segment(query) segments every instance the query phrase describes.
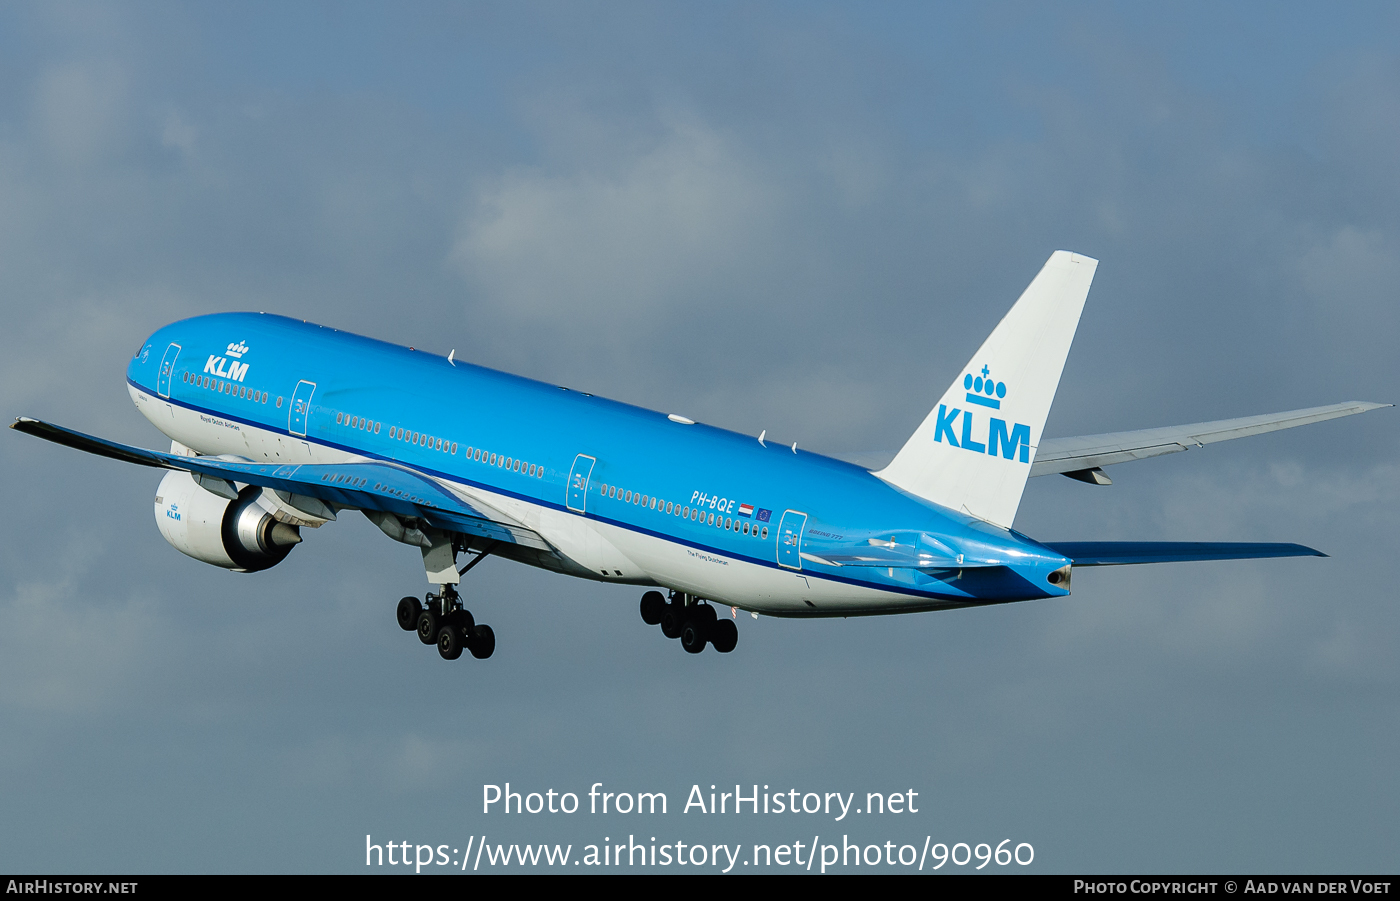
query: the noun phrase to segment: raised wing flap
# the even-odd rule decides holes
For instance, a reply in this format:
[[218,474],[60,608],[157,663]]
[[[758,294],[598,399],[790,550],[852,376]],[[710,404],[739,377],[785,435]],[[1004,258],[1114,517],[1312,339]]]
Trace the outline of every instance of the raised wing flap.
[[1182,451],[1208,444],[1284,429],[1356,414],[1391,405],[1354,401],[1318,407],[1232,419],[1125,432],[1043,440],[1036,450],[1030,473],[1031,477],[1055,473],[1073,472]]
[[546,550],[551,548],[538,534],[491,508],[471,502],[434,480],[409,468],[386,462],[285,465],[220,460],[210,457],[187,457],[132,447],[29,418],[20,418],[10,428],[80,450],[136,464],[191,472],[203,483],[235,482],[308,497],[336,507],[389,512],[401,517],[422,519],[433,527]]

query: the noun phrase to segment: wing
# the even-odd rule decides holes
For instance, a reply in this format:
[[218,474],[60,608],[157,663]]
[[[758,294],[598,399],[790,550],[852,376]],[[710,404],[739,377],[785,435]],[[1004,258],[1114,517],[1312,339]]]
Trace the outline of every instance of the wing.
[[1044,544],[1050,549],[1071,559],[1073,566],[1095,566],[1195,561],[1249,559],[1300,556],[1328,556],[1321,552],[1298,544],[1276,543],[1208,542],[1054,542]]
[[392,513],[400,517],[420,519],[437,528],[550,551],[554,550],[539,534],[479,501],[470,501],[442,484],[410,468],[387,462],[284,465],[222,460],[211,457],[187,457],[128,446],[22,416],[10,425],[13,429],[83,451],[144,466],[189,471],[208,490],[231,498],[238,494],[234,483],[253,485],[292,495],[292,506],[298,506],[296,498],[311,498],[331,507],[324,514],[340,507]]
[[1103,466],[1183,451],[1208,444],[1284,429],[1356,414],[1392,405],[1354,401],[1331,405],[1257,416],[1135,431],[1043,440],[1036,450],[1030,474],[1034,477],[1058,472],[1083,481],[1108,485],[1111,481],[1099,470]]

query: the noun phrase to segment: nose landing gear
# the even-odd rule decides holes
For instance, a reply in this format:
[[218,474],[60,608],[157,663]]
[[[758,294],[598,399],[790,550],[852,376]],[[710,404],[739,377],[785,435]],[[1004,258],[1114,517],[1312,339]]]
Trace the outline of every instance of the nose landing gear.
[[640,604],[640,611],[643,621],[650,625],[659,625],[665,637],[679,640],[686,653],[700,654],[709,643],[720,653],[729,653],[735,648],[738,638],[737,626],[731,620],[718,618],[714,607],[692,596],[673,591],[669,603],[660,592],[650,591],[643,595]]

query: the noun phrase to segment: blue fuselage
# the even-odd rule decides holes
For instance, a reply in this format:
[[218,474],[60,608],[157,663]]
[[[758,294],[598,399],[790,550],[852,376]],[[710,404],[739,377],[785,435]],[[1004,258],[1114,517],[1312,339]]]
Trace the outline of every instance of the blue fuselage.
[[[737,606],[787,615],[849,615],[1067,595],[1049,576],[1070,561],[1032,540],[900,491],[858,466],[687,420],[321,326],[267,314],[239,313],[198,317],[155,332],[128,368],[128,382],[141,410],[166,434],[200,454],[230,454],[258,462],[388,461],[414,469],[492,506],[551,541],[551,524],[565,523],[576,537],[558,542],[558,569],[603,580],[662,585]],[[859,546],[917,547],[921,544],[959,555],[968,568],[837,566],[827,557]],[[579,519],[606,543],[632,566],[610,566],[568,549],[577,544]]]

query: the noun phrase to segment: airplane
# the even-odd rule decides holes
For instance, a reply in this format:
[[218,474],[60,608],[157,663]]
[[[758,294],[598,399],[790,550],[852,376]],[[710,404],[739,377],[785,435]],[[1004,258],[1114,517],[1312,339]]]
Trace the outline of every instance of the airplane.
[[492,656],[495,633],[467,610],[457,586],[472,568],[491,555],[587,579],[645,587],[640,616],[690,653],[736,648],[738,610],[783,617],[828,617],[904,613],[1068,596],[1077,566],[1326,555],[1298,544],[1229,542],[1037,541],[1012,528],[1028,477],[1058,473],[1094,485],[1111,484],[1103,467],[1377,409],[1388,404],[1348,402],[1275,414],[1146,430],[1052,439],[1041,436],[1098,262],[1090,257],[1057,250],[889,464],[877,471],[753,435],[746,435],[468,363],[277,315],[238,312],[206,315],[167,325],[142,342],[126,372],[135,407],[172,442],[168,453],[128,446],[23,416],[10,428],[90,453],[164,470],[153,509],[160,533],[189,557],[237,572],[264,571],[285,559],[305,533],[359,510],[391,539],[419,548],[430,591],[398,601],[396,622],[446,659]]

